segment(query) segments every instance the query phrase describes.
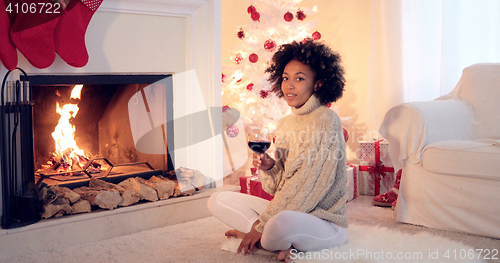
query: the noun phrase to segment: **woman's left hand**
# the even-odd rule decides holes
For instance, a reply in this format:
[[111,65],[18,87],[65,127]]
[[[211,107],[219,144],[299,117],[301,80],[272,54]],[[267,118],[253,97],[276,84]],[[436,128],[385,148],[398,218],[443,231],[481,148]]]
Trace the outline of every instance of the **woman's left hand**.
[[253,253],[253,250],[255,246],[260,240],[263,234],[255,230],[256,224],[257,226],[260,222],[258,219],[253,225],[251,231],[246,234],[245,235],[240,244],[238,248],[237,253],[238,254],[243,250],[245,255],[251,253]]

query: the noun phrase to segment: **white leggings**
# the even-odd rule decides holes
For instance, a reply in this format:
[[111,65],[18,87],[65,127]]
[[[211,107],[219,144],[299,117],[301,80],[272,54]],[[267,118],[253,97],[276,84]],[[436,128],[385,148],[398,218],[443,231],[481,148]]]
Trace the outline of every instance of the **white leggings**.
[[[263,248],[270,251],[285,250],[292,246],[299,251],[311,251],[338,246],[344,244],[347,239],[347,228],[343,228],[332,223],[318,218],[312,215],[300,212],[292,211],[283,211],[275,215],[266,223],[261,240],[261,244]],[[230,227],[241,232],[246,233],[250,231],[253,224],[267,207],[270,201],[250,195],[234,192],[222,191],[212,194],[208,202],[208,210],[218,219]]]

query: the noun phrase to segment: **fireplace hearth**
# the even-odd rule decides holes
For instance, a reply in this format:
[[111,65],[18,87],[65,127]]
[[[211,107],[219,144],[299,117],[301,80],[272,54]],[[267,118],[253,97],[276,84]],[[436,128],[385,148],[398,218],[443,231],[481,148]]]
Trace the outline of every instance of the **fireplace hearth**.
[[[116,183],[132,177],[148,179],[154,176],[175,179],[173,159],[167,148],[173,146],[173,127],[162,127],[163,138],[161,142],[165,148],[165,154],[151,154],[138,151],[134,144],[127,106],[132,97],[150,85],[155,85],[158,81],[167,86],[166,114],[172,117],[173,107],[171,102],[172,94],[171,74],[131,74],[97,75],[90,74],[74,75],[35,75],[23,74],[19,81],[7,82],[2,93],[1,113],[2,117],[2,202],[2,228],[13,228],[33,223],[40,219],[41,210],[38,192],[42,187],[57,185],[72,189],[88,185],[90,178]],[[55,109],[64,104],[77,104],[79,108],[77,115],[71,117],[70,122],[74,130],[74,141],[85,152],[84,165],[64,170],[47,168],[68,164],[60,160],[54,161],[56,144],[52,135],[61,115]],[[82,85],[81,98],[77,100],[69,96],[75,85]]]

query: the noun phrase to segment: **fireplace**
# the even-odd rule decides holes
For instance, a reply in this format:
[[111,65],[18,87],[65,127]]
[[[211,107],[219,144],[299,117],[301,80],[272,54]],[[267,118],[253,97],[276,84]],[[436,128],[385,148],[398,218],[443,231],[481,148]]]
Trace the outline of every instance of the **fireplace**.
[[[2,138],[4,146],[9,147],[2,147],[3,169],[12,169],[1,173],[10,175],[3,180],[3,203],[2,228],[17,227],[36,222],[41,209],[38,205],[38,190],[45,186],[58,185],[72,189],[87,185],[91,177],[116,184],[130,177],[139,177],[147,179],[153,176],[161,176],[175,180],[173,157],[169,154],[168,147],[173,147],[173,122],[166,123],[159,129],[162,135],[156,137],[151,147],[164,148],[163,155],[156,148],[153,153],[136,150],[138,141],[134,137],[132,125],[137,124],[130,106],[136,104],[144,106],[149,114],[155,105],[148,105],[147,96],[153,89],[161,90],[164,114],[165,119],[172,119],[173,113],[172,96],[172,76],[168,74],[117,74],[97,75],[93,74],[71,75],[32,75],[23,75],[20,82],[8,82],[4,93],[6,98],[2,103],[2,110],[4,130]],[[79,109],[70,111],[73,115],[68,119],[74,130],[74,140],[82,152],[80,166],[72,164],[57,154],[56,145],[53,135],[63,116],[59,111],[69,104],[76,105]],[[71,93],[76,85],[82,85],[79,98],[73,98]]]
[[[31,74],[73,75],[78,74],[124,75],[133,72],[140,74],[157,74],[170,73],[174,75],[194,69],[199,81],[199,87],[174,87],[174,119],[180,118],[189,113],[206,109],[199,109],[201,104],[206,107],[218,107],[222,105],[220,80],[222,64],[221,47],[221,0],[168,0],[164,1],[148,0],[141,1],[119,0],[108,0],[103,2],[92,18],[87,30],[85,38],[90,60],[84,68],[76,68],[69,66],[57,55],[53,65],[45,69],[39,69],[32,66],[21,54],[17,65]],[[0,261],[30,253],[54,249],[112,238],[118,236],[198,219],[209,216],[206,201],[211,193],[225,187],[222,182],[223,167],[222,163],[223,143],[214,139],[181,149],[172,158],[176,166],[187,167],[198,170],[208,177],[207,182],[212,182],[217,188],[205,188],[193,196],[148,203],[96,213],[88,213],[44,220],[27,226],[13,229],[0,229]],[[194,100],[191,94],[198,92],[203,94],[200,100]],[[0,65],[0,76],[4,76],[8,71]],[[15,74],[11,74],[12,79],[18,79]],[[214,122],[214,126],[223,126]]]

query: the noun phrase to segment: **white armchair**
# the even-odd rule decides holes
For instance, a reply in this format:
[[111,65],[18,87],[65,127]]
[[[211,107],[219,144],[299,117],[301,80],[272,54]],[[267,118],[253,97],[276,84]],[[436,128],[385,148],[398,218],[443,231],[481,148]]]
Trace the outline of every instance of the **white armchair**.
[[432,101],[401,104],[389,110],[379,131],[389,141],[389,155],[396,170],[403,168],[400,190],[396,210],[396,221],[426,226],[433,228],[451,230],[491,237],[500,238],[500,64],[476,64],[464,69],[460,81],[451,93]]

